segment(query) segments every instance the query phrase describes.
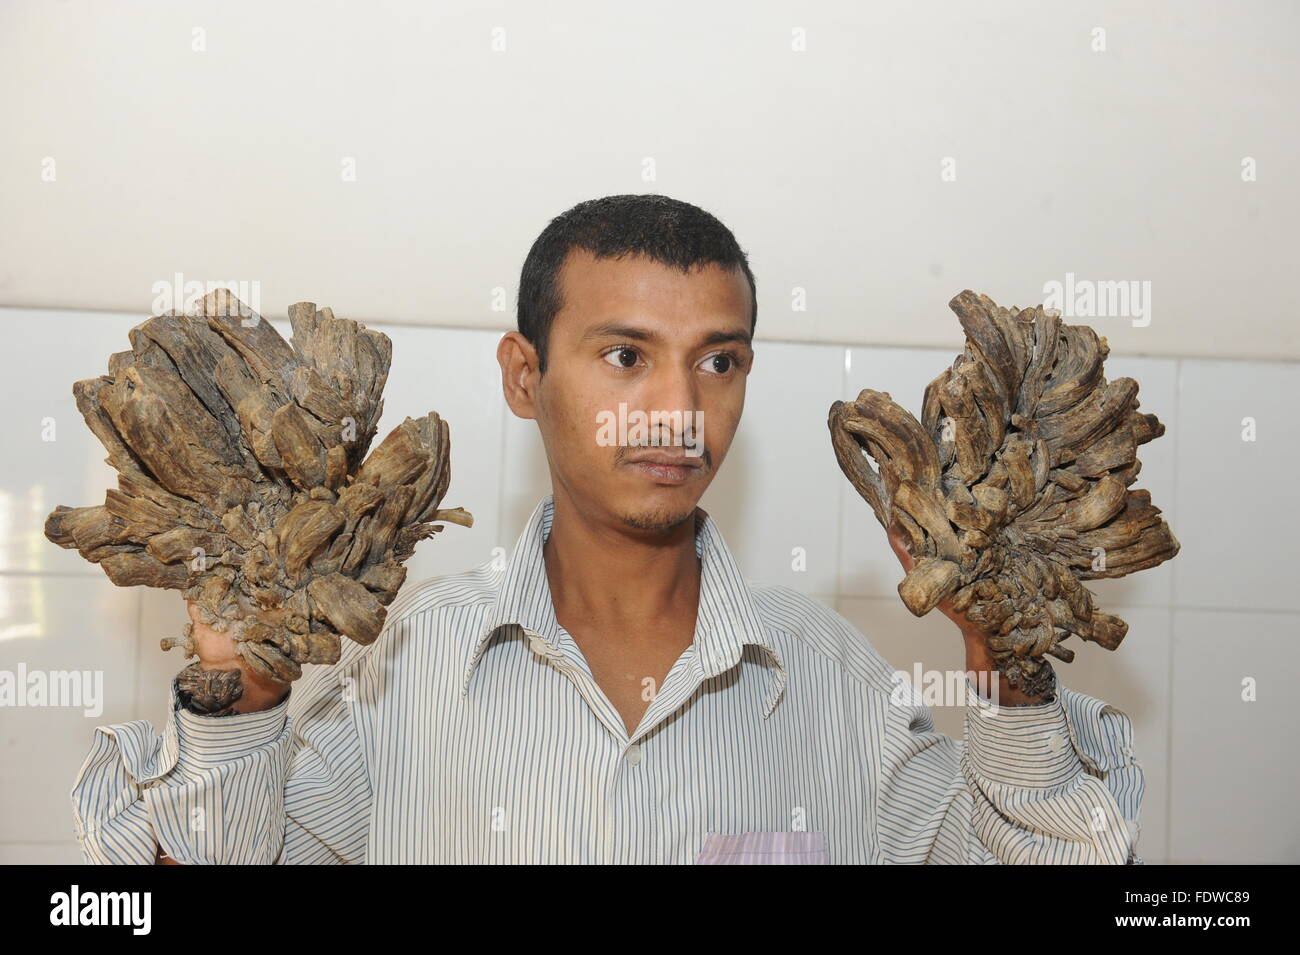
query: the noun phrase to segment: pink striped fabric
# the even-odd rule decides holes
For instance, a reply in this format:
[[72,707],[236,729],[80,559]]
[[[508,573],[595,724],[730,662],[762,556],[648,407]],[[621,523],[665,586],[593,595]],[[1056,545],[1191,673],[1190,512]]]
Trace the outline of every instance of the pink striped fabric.
[[708,833],[704,844],[696,860],[696,864],[725,865],[729,864],[774,865],[828,864],[824,832],[757,831],[737,834]]

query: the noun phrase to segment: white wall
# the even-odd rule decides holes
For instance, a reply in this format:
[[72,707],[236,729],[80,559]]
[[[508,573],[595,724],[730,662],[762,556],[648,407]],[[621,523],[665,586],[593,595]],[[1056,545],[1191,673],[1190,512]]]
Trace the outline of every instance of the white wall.
[[[1140,852],[1149,861],[1300,862],[1300,826],[1292,807],[1300,780],[1293,739],[1300,709],[1290,688],[1300,663],[1300,590],[1294,586],[1295,511],[1284,506],[1300,462],[1286,401],[1300,389],[1300,364],[1120,357],[1107,363],[1107,377],[1133,376],[1141,383],[1140,404],[1167,424],[1167,435],[1143,447],[1140,486],[1149,489],[1183,545],[1174,561],[1130,578],[1095,583],[1103,607],[1129,621],[1131,630],[1117,653],[1081,645],[1075,664],[1056,664],[1062,684],[1116,705],[1134,719],[1136,752],[1147,774]],[[103,372],[109,352],[125,348],[130,319],[107,313],[0,309],[0,330],[20,346],[5,378],[6,414],[0,417],[0,444],[8,456],[0,492],[0,669],[102,669],[107,708],[97,719],[75,710],[0,709],[0,861],[77,860],[66,794],[96,725],[138,717],[163,726],[168,682],[185,661],[158,648],[160,638],[180,633],[186,617],[176,593],[116,588],[94,567],[42,537],[43,516],[57,504],[98,504],[112,478],[99,447],[72,406],[70,382]],[[952,351],[760,343],[737,440],[701,504],[717,518],[739,563],[753,581],[793,586],[840,610],[898,668],[963,669],[960,635],[941,614],[911,618],[894,592],[901,571],[869,509],[839,472],[824,424],[830,403],[868,386],[888,392],[916,412],[924,384],[952,360]],[[394,359],[381,435],[407,416],[436,410],[450,421],[453,445],[452,481],[445,502],[474,512],[474,529],[450,528],[418,548],[409,579],[463,570],[513,546],[531,510],[550,487],[535,423],[515,418],[504,405],[494,353],[500,332],[375,325],[394,339]],[[960,739],[962,711],[940,706],[935,717],[940,730]],[[1259,441],[1241,441],[1241,418],[1259,419]],[[1258,702],[1241,702],[1241,680],[1258,680]],[[807,551],[807,571],[790,570],[793,547]],[[55,419],[55,441],[42,440],[46,418]]]
[[[1177,356],[1300,357],[1300,335],[1280,283],[1295,270],[1294,224],[1300,216],[1300,127],[1294,121],[1300,6],[1290,2],[1043,3],[1032,0],[922,3],[827,0],[823,2],[415,2],[6,0],[0,7],[0,213],[0,304],[147,311],[153,283],[179,272],[200,280],[260,281],[268,318],[299,299],[320,300],[357,319],[503,328],[525,251],[547,220],[579,200],[617,192],[661,192],[703,205],[728,223],[751,255],[760,285],[759,335],[777,340],[956,347],[961,339],[946,302],[967,287],[1007,304],[1036,305],[1050,280],[1151,282],[1150,325],[1099,318],[1117,353]],[[956,181],[940,178],[944,157],[955,160]],[[1255,160],[1257,181],[1242,181],[1244,158]],[[1095,28],[1105,29],[1105,51],[1093,51]],[[805,290],[807,310],[794,310],[795,289]],[[342,180],[347,158],[355,161],[356,181]]]
[[[1008,304],[1034,304],[1052,278],[1152,282],[1152,323],[1092,319],[1113,345],[1108,375],[1132,374],[1169,434],[1143,449],[1143,478],[1184,546],[1173,563],[1097,590],[1132,627],[1119,653],[1084,647],[1061,681],[1130,713],[1148,780],[1140,853],[1149,860],[1300,862],[1293,676],[1300,664],[1300,588],[1295,587],[1293,475],[1300,472],[1292,400],[1300,384],[1300,337],[1286,293],[1296,251],[1298,134],[1289,100],[1300,85],[1294,3],[868,3],[471,4],[252,2],[0,2],[0,332],[6,347],[0,421],[0,669],[84,667],[105,673],[105,713],[0,708],[0,861],[76,860],[66,793],[95,725],[139,717],[162,723],[167,682],[183,661],[156,646],[185,622],[177,595],[113,588],[97,569],[44,541],[42,521],[53,505],[98,503],[113,478],[71,401],[70,382],[96,374],[147,314],[159,279],[258,281],[267,316],[307,298],[387,331],[396,343],[384,427],[434,408],[450,419],[455,450],[449,504],[469,507],[477,523],[420,545],[411,577],[458,571],[511,547],[547,482],[535,428],[505,411],[493,349],[512,312],[522,256],[548,219],[578,200],[616,192],[663,191],[716,211],[750,253],[760,288],[759,353],[738,441],[705,501],[752,580],[790,584],[841,610],[898,666],[961,667],[961,645],[943,617],[910,618],[893,591],[900,572],[879,528],[837,469],[824,428],[829,403],[871,386],[912,405],[961,343],[946,301],[967,286]],[[939,728],[958,736],[960,713],[939,710]],[[1259,702],[1241,703],[1242,679],[1259,680]],[[793,546],[807,549],[807,572],[789,571]],[[1242,157],[1257,161],[1258,181],[1242,181]],[[1245,417],[1258,420],[1258,441],[1240,439]],[[806,28],[807,51],[791,51],[792,29]],[[940,179],[943,157],[956,159],[956,181]],[[1106,51],[1092,51],[1094,27],[1106,28]],[[356,182],[341,177],[345,157],[355,158]],[[793,289],[806,290],[807,311],[793,309]]]

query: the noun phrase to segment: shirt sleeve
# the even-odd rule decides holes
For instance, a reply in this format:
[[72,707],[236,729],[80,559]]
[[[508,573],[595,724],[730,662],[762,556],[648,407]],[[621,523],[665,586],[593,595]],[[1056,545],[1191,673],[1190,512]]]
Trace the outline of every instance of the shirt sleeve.
[[934,730],[931,710],[913,697],[901,703],[896,695],[883,701],[884,740],[879,750],[878,843],[882,861],[919,863],[1090,864],[1136,863],[1137,824],[1144,784],[1143,771],[1133,755],[1131,721],[1113,706],[1058,686],[1052,702],[1026,707],[995,706],[978,694],[968,678],[964,741],[956,741]]
[[277,706],[253,713],[208,718],[178,707],[176,682],[171,685],[169,718],[161,735],[145,720],[96,727],[90,750],[70,790],[75,830],[85,860],[92,864],[154,864],[158,848],[181,864],[237,864],[362,863],[366,855],[370,792],[358,727],[363,721],[371,672],[366,654],[355,653],[300,679]]

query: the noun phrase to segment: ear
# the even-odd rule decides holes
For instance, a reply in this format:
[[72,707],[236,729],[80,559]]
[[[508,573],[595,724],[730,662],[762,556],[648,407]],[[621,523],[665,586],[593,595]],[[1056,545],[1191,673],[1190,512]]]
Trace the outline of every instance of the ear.
[[503,392],[507,404],[516,416],[525,419],[537,418],[538,356],[532,344],[517,330],[507,331],[498,344],[497,359],[501,369]]

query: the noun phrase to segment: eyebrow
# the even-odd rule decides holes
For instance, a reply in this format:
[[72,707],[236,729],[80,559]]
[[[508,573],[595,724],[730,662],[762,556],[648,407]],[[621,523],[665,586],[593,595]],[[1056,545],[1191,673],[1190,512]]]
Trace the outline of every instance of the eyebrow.
[[[587,331],[582,338],[587,339],[610,337],[657,343],[661,342],[663,337],[658,332],[634,326],[607,323],[595,327]],[[739,331],[713,331],[704,337],[701,344],[708,345],[725,342],[738,342],[748,346],[752,346],[751,333]]]

